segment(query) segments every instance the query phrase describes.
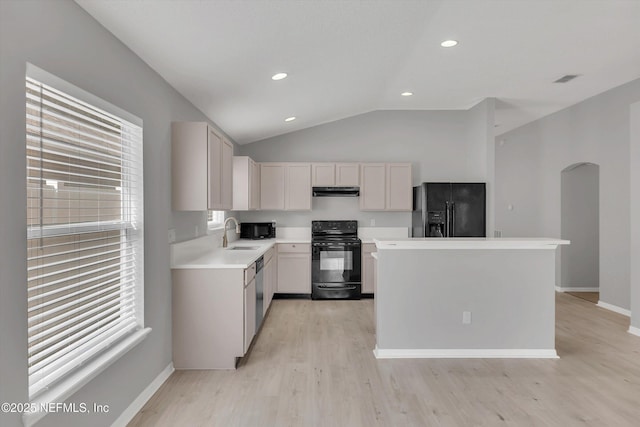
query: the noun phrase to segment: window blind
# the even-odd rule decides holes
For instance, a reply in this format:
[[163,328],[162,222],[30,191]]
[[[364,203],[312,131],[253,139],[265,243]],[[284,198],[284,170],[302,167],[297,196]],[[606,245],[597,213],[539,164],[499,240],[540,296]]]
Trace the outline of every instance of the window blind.
[[29,396],[33,398],[129,334],[143,327],[143,205],[142,128],[99,108],[27,76],[26,81],[26,147],[27,181],[28,354]]
[[225,211],[213,211],[209,210],[208,212],[207,219],[209,228],[214,227],[222,227],[225,219],[224,216]]

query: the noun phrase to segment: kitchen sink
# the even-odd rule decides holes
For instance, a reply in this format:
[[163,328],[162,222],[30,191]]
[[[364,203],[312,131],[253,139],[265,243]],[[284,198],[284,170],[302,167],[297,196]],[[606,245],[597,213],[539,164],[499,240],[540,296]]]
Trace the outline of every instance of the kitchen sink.
[[235,247],[227,248],[227,250],[258,250],[259,248],[259,246],[233,246]]

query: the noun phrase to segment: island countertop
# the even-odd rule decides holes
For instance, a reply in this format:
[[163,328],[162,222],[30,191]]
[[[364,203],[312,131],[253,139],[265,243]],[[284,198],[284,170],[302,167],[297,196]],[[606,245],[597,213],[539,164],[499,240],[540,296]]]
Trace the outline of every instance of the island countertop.
[[571,243],[567,240],[548,238],[420,238],[388,239],[382,238],[380,239],[374,239],[377,249],[408,249],[412,250],[421,249],[556,249],[558,245],[566,245]]

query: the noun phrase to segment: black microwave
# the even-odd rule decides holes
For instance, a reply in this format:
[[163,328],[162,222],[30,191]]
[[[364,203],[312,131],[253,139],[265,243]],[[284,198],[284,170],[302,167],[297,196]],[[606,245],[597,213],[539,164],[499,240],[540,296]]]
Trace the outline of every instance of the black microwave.
[[240,237],[246,239],[261,239],[276,238],[276,230],[275,223],[271,222],[244,222],[240,223],[241,231]]

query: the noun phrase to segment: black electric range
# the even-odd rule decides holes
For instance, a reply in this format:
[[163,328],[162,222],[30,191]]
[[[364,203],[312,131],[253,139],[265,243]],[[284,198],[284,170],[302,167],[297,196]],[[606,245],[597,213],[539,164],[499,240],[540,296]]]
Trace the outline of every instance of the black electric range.
[[312,221],[312,299],[361,299],[361,241],[357,236],[357,220],[341,220],[339,221]]

